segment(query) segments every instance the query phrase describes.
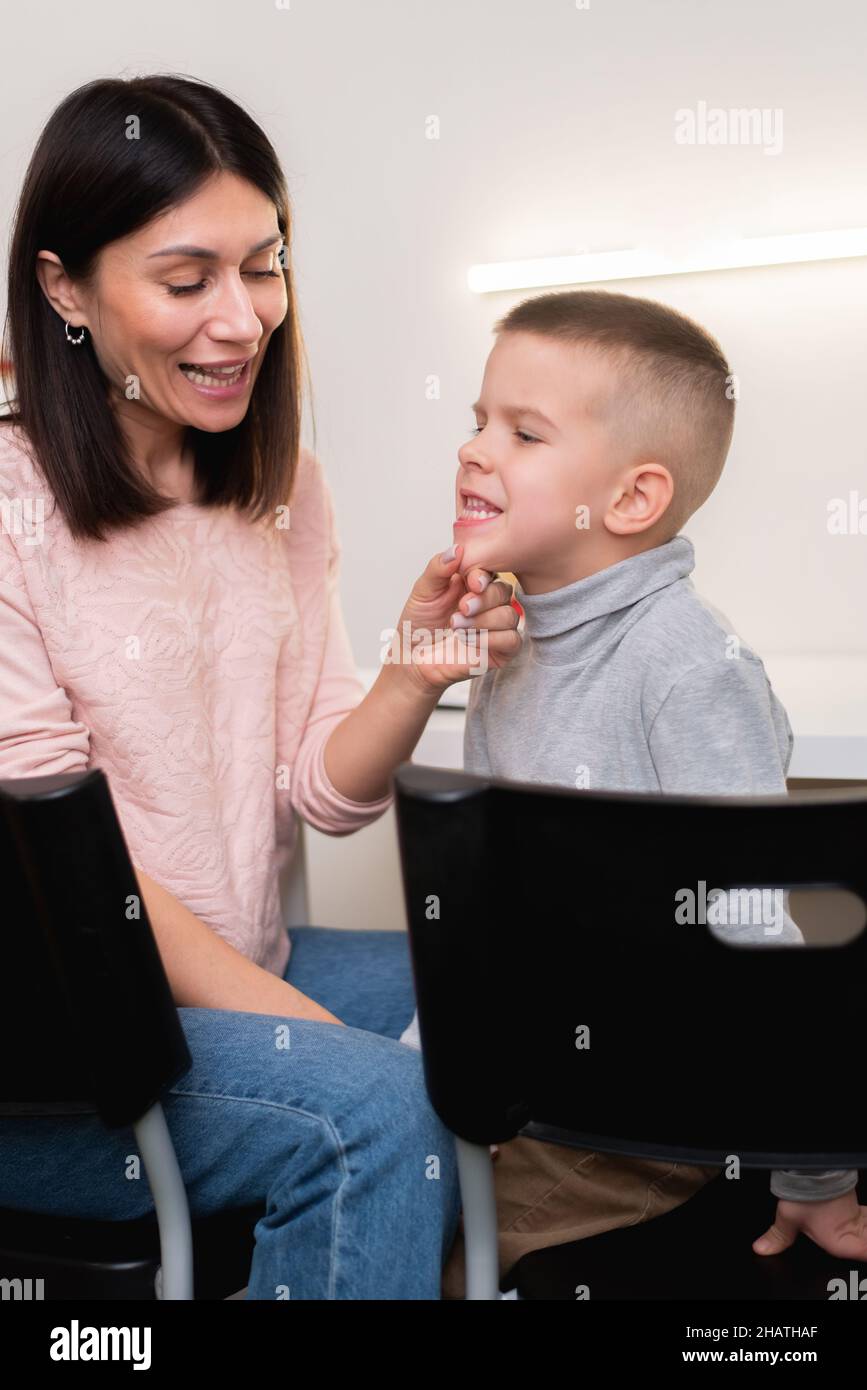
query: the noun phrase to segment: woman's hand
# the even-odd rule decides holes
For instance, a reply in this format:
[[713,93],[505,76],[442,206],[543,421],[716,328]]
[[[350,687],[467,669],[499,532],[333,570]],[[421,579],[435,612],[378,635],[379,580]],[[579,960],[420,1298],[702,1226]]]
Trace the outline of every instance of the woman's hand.
[[867,1260],[867,1207],[859,1205],[857,1192],[853,1189],[841,1196],[824,1201],[808,1201],[778,1200],[774,1224],[751,1246],[755,1252],[762,1255],[775,1255],[792,1245],[800,1232],[805,1234],[828,1253],[842,1259]]
[[492,582],[492,573],[479,567],[470,567],[465,578],[458,572],[463,549],[459,544],[443,554],[434,556],[416,583],[401,614],[395,636],[383,659],[385,663],[398,665],[417,686],[435,695],[451,684],[490,669],[504,666],[521,647],[522,639],[516,630],[520,616],[512,605],[513,587],[502,581]]
[[[381,654],[382,668],[366,697],[333,728],[324,750],[324,770],[337,791],[351,800],[370,803],[390,793],[395,768],[410,758],[444,688],[491,666],[503,666],[521,646],[517,611],[511,605],[512,585],[491,581],[490,573],[477,567],[468,569],[466,584],[458,572],[462,547],[457,546],[447,560],[435,555],[414,586],[397,628],[381,634],[390,641]],[[463,619],[471,626],[461,629],[452,625],[452,619]],[[471,603],[478,605],[469,616],[465,611]],[[468,632],[473,643],[462,644]]]

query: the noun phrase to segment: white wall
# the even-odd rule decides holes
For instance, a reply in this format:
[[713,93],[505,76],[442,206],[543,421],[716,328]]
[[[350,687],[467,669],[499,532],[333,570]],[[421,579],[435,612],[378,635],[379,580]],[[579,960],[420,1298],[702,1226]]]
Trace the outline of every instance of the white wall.
[[[867,86],[863,79],[867,15],[856,0],[697,3],[693,0],[591,0],[587,11],[566,0],[291,0],[290,7],[150,0],[145,12],[101,0],[74,7],[51,0],[31,11],[18,6],[4,17],[0,206],[6,226],[38,128],[63,94],[97,75],[183,70],[222,85],[263,123],[284,161],[295,203],[298,279],[316,393],[317,443],[335,490],[344,545],[344,603],[358,662],[376,664],[380,630],[394,623],[410,585],[435,549],[450,543],[456,449],[466,436],[494,321],[517,296],[474,296],[464,286],[471,262],[631,244],[642,238],[781,232],[867,225]],[[867,260],[718,273],[612,286],[665,299],[705,322],[718,335],[742,383],[734,451],[717,492],[687,528],[699,552],[696,581],[761,650],[865,651],[865,538],[827,536],[826,499],[867,485],[862,409]],[[778,156],[754,147],[679,146],[673,139],[675,109],[708,105],[783,108],[784,145]],[[425,400],[424,378],[435,371],[443,382],[440,402]],[[425,139],[425,117],[441,120],[440,140]]]
[[[94,76],[170,70],[204,76],[244,103],[267,130],[285,163],[296,212],[295,248],[301,304],[316,393],[317,446],[334,488],[344,549],[343,602],[358,664],[376,664],[381,630],[395,623],[412,581],[434,551],[450,544],[456,450],[468,432],[494,320],[520,295],[476,297],[466,290],[466,268],[474,262],[683,239],[867,226],[867,86],[863,78],[867,14],[855,0],[698,3],[694,0],[591,0],[587,10],[568,0],[291,0],[291,7],[151,0],[144,11],[101,0],[74,7],[52,1],[5,15],[0,202],[6,224],[37,132],[52,106],[69,90]],[[697,548],[696,583],[760,652],[867,653],[867,537],[827,535],[828,498],[867,488],[863,418],[867,259],[830,264],[707,274],[610,286],[662,298],[696,317],[718,336],[741,382],[741,402],[733,452],[717,492],[685,529]],[[784,144],[777,156],[753,147],[680,146],[674,141],[674,111],[704,101],[710,106],[782,108]],[[441,400],[425,399],[425,377],[441,376]],[[425,119],[439,116],[441,139],[425,139]]]

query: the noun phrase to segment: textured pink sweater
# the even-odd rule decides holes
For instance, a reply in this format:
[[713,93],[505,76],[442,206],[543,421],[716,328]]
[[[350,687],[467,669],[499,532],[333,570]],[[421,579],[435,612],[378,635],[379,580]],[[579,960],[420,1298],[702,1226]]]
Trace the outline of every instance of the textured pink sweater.
[[[241,952],[269,970],[282,975],[291,950],[279,903],[278,874],[294,852],[298,817],[325,833],[343,836],[377,819],[391,803],[391,795],[367,804],[349,800],[335,789],[324,770],[324,749],[330,733],[363,697],[341,611],[338,587],[340,547],[329,486],[313,453],[303,450],[290,503],[288,530],[249,521],[233,509],[211,510],[188,502],[102,542],[74,540],[50,491],[24,451],[19,428],[0,425],[0,779],[103,768],[133,861]],[[38,524],[40,498],[45,500],[43,535]]]

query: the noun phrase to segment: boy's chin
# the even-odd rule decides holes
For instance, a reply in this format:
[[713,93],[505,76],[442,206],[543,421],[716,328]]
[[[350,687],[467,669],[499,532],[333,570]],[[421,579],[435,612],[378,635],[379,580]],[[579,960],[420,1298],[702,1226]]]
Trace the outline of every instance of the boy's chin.
[[478,567],[494,572],[508,569],[505,559],[492,544],[487,544],[482,540],[471,539],[467,541],[457,541],[465,547],[459,568],[459,573],[464,577],[471,568]]
[[492,550],[486,553],[483,547],[467,547],[459,567],[459,572],[463,578],[473,568],[482,568],[493,573],[505,570],[507,567]]

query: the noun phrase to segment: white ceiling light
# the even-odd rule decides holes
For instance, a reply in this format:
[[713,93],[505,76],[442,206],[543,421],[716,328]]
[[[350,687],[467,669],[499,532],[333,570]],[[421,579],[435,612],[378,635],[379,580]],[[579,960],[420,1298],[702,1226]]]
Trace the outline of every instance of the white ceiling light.
[[867,227],[834,231],[761,237],[707,244],[692,252],[674,255],[647,249],[634,249],[474,265],[468,270],[468,286],[473,291],[479,293],[559,285],[577,285],[637,278],[649,278],[688,273],[861,257],[867,255]]

